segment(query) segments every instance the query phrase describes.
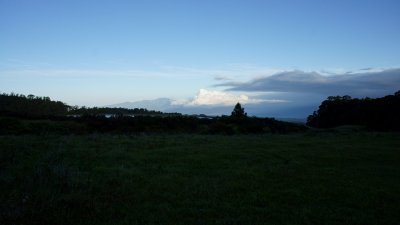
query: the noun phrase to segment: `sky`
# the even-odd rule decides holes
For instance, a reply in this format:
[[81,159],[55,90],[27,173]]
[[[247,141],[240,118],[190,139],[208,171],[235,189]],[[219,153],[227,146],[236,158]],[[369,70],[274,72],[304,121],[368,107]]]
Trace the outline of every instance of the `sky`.
[[290,0],[201,0],[43,0],[0,0],[0,92],[28,94],[47,96],[71,105],[100,106],[162,98],[169,98],[177,110],[189,110],[215,114],[222,107],[225,111],[239,101],[255,115],[302,117],[312,113],[323,99],[331,95],[350,95],[356,97],[377,97],[393,93],[400,89],[400,1],[396,0]]

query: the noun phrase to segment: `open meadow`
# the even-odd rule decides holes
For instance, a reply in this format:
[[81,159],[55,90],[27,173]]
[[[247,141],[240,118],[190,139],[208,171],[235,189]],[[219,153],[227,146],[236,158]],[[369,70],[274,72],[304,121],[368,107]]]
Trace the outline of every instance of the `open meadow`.
[[400,225],[400,0],[347,1],[239,0],[234,1],[132,0],[35,0],[0,0],[0,225]]
[[229,136],[215,135],[121,135],[98,134],[74,135],[0,135],[0,217],[0,224],[238,224],[398,224],[400,220],[400,133],[355,132],[343,130],[311,131],[296,134],[238,135]]

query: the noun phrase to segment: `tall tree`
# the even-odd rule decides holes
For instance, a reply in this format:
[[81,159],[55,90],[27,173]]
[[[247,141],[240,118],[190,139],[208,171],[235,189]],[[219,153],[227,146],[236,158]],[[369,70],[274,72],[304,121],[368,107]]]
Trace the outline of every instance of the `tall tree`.
[[238,118],[242,118],[247,117],[247,113],[245,113],[244,109],[241,105],[240,103],[237,103],[234,108],[231,114],[231,117]]

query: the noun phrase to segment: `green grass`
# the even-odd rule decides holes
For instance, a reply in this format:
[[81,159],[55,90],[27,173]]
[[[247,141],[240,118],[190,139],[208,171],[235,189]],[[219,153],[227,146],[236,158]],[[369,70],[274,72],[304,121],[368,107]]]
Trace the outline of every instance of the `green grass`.
[[340,130],[336,132],[311,132],[292,135],[226,136],[185,135],[122,136],[110,135],[54,136],[0,136],[0,224],[398,224],[400,220],[400,133],[385,133],[351,132]]

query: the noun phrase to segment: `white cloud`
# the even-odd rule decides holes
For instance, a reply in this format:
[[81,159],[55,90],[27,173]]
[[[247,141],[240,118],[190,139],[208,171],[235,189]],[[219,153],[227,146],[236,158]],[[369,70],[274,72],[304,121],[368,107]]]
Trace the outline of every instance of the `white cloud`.
[[200,90],[193,100],[190,104],[193,105],[233,105],[237,103],[238,102],[246,103],[249,101],[249,97],[245,95],[236,95],[219,91],[211,91],[204,89],[200,89]]
[[180,105],[194,106],[199,106],[203,105],[208,106],[218,105],[223,106],[230,106],[234,105],[239,102],[243,104],[255,104],[264,102],[273,103],[282,102],[286,102],[283,100],[270,100],[258,99],[252,98],[247,95],[241,94],[236,94],[219,91],[212,90],[200,89],[198,93],[192,100],[188,101],[177,101],[173,103],[176,105],[182,104]]

